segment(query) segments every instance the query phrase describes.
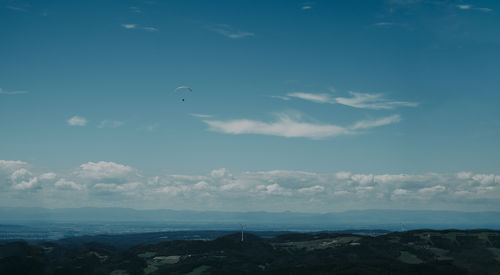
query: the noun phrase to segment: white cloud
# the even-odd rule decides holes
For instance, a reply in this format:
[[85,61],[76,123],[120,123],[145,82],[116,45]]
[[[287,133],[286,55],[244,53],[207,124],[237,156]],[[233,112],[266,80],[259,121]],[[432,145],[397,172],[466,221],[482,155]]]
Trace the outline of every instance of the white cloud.
[[246,37],[250,37],[254,36],[254,33],[250,32],[237,30],[230,26],[225,24],[219,24],[209,27],[208,28],[208,29],[214,32],[229,38],[234,39],[238,39]]
[[394,23],[392,22],[378,22],[374,24],[374,26],[381,27],[386,27],[394,25]]
[[125,124],[123,123],[125,122],[113,120],[104,120],[102,121],[101,121],[98,127],[99,128],[117,128]]
[[472,176],[472,180],[477,182],[481,184],[482,185],[487,185],[494,184],[495,182],[495,175],[493,174],[477,174]]
[[354,130],[361,129],[367,129],[391,124],[396,123],[401,121],[401,119],[399,115],[393,115],[391,116],[373,120],[368,120],[356,122],[356,123],[350,128]]
[[329,94],[319,94],[309,93],[297,92],[293,92],[295,93],[290,93],[286,95],[289,97],[293,97],[318,103],[336,103],[335,99],[331,98]]
[[433,196],[446,190],[446,187],[445,187],[441,185],[435,185],[437,186],[427,187],[423,188],[418,190],[418,192],[422,197],[420,198],[427,199],[428,199]]
[[154,32],[158,31],[158,29],[157,27],[149,26],[142,27],[136,24],[121,24],[122,27],[126,29],[133,30],[141,30],[150,32]]
[[82,190],[83,188],[83,186],[76,183],[75,182],[63,179],[59,179],[54,185],[56,187],[60,189],[73,190]]
[[303,10],[307,10],[312,9],[312,7],[308,5],[305,5],[300,8]]
[[229,134],[255,134],[277,136],[292,138],[301,138],[320,139],[342,135],[356,134],[358,130],[383,126],[401,121],[400,115],[395,115],[372,120],[357,121],[354,125],[345,127],[337,125],[315,123],[302,121],[300,116],[291,116],[287,114],[278,114],[276,120],[272,122],[266,122],[244,119],[229,120],[225,121],[215,120],[204,120],[205,123],[209,125],[209,130]]
[[1,88],[0,89],[0,94],[8,95],[25,94],[29,92],[21,90],[11,91],[6,91]]
[[279,99],[286,101],[288,101],[292,98],[285,96],[273,95],[269,97]]
[[145,27],[142,27],[143,30],[151,32],[155,32],[158,31],[158,28],[149,26]]
[[325,189],[324,187],[319,185],[314,185],[316,186],[307,187],[299,189],[298,190],[299,193],[312,194],[320,193],[324,191]]
[[12,188],[18,190],[24,190],[33,189],[37,187],[38,187],[38,181],[37,177],[33,177],[32,173],[26,169],[22,168],[18,170],[11,174],[10,179],[12,184]]
[[107,183],[99,183],[92,186],[93,191],[95,191],[101,193],[122,193],[129,194],[135,190],[143,184],[139,182],[130,182],[128,183],[123,184]]
[[225,176],[229,174],[228,173],[227,169],[223,168],[219,169],[213,170],[210,172],[210,176],[216,178],[220,178]]
[[338,97],[334,99],[337,103],[356,108],[367,109],[379,110],[384,109],[393,109],[397,107],[414,107],[418,106],[418,103],[401,101],[394,101],[388,100],[383,98],[383,94],[377,94],[359,93],[351,91],[349,93],[352,97],[349,98],[345,97]]
[[291,191],[288,190],[276,183],[268,185],[261,185],[257,186],[257,190],[260,191],[265,194],[272,195],[280,195],[287,196],[291,195]]
[[137,27],[137,25],[135,24],[122,24],[121,26],[126,29],[136,29]]
[[393,196],[405,196],[409,194],[409,191],[404,189],[398,188],[399,189],[395,189],[392,193]]
[[50,181],[54,180],[57,176],[57,174],[52,172],[48,172],[48,173],[41,174],[39,177],[39,180],[44,181]]
[[367,109],[380,110],[384,110],[393,109],[397,107],[417,107],[418,103],[413,102],[399,101],[394,101],[384,98],[384,94],[379,94],[359,93],[351,91],[349,93],[352,97],[333,97],[329,94],[323,93],[307,93],[299,92],[289,93],[285,96],[288,97],[297,98],[318,103],[340,104],[348,106],[355,108]]
[[157,127],[158,129],[160,125],[157,123],[153,123],[155,124],[146,125],[142,127],[137,128],[137,130],[151,132],[153,132],[157,130]]
[[201,181],[197,183],[193,186],[194,189],[199,190],[205,190],[210,188],[210,186],[207,182],[203,181]]
[[28,9],[26,9],[30,6],[28,5],[22,5],[25,7],[15,6],[10,5],[6,7],[8,8],[7,9],[13,10],[15,11],[28,12]]
[[[234,173],[225,168],[215,169],[203,175],[138,175],[137,170],[129,166],[110,162],[89,162],[81,165],[76,172],[68,171],[48,172],[35,174],[23,167],[29,165],[19,161],[1,161],[0,165],[8,168],[6,176],[0,175],[0,183],[4,183],[0,199],[10,198],[18,192],[25,201],[28,195],[30,200],[43,198],[45,207],[51,207],[50,198],[57,198],[57,205],[74,205],[75,201],[80,201],[82,206],[93,206],[111,202],[114,206],[212,210],[220,210],[251,211],[256,210],[279,211],[287,210],[320,212],[353,209],[372,209],[377,208],[400,209],[429,209],[480,210],[496,210],[500,205],[500,175],[495,174],[464,172],[445,174],[436,173],[408,174],[403,173],[387,174],[342,172],[320,173],[291,170],[253,171]],[[34,190],[38,192],[26,192]]]
[[130,5],[129,10],[136,13],[142,13],[142,10],[139,8],[135,6],[131,6]]
[[457,173],[457,178],[462,179],[468,179],[472,177],[472,173],[470,172],[462,172],[464,171]]
[[209,129],[213,131],[229,134],[256,134],[278,136],[290,138],[305,138],[318,139],[346,134],[349,134],[349,130],[343,127],[335,125],[303,122],[296,119],[285,114],[279,114],[277,120],[273,122],[266,122],[244,119],[230,120],[226,121],[206,120],[204,122],[209,125]]
[[211,118],[212,116],[213,115],[205,114],[192,113],[191,115],[190,113],[191,116],[201,118]]
[[493,10],[489,8],[474,8],[477,10],[485,12],[492,12]]
[[489,8],[479,7],[475,7],[471,5],[465,4],[460,4],[462,5],[457,5],[457,8],[463,10],[476,10],[484,12],[489,12],[493,11],[493,10]]
[[341,172],[337,172],[335,175],[337,179],[343,180],[348,179],[351,177],[351,173],[350,172],[342,171]]
[[80,165],[79,176],[83,178],[99,180],[108,179],[122,179],[126,178],[136,170],[129,166],[119,164],[112,162],[100,161],[98,162],[90,162]]
[[28,163],[18,160],[17,161],[7,160],[0,160],[0,170],[11,170],[20,168],[28,165]]
[[423,0],[388,0],[386,1],[390,4],[399,5],[410,5],[419,3]]
[[85,126],[87,123],[88,122],[86,118],[78,116],[74,116],[67,120],[67,123],[71,126]]

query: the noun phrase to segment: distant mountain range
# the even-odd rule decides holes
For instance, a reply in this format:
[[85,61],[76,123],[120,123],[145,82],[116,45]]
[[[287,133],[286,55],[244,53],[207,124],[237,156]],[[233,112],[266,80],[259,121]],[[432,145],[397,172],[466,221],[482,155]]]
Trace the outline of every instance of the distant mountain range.
[[202,211],[156,210],[139,210],[127,208],[99,208],[91,207],[50,209],[46,208],[0,207],[0,224],[20,224],[37,222],[60,223],[116,223],[114,222],[181,224],[192,225],[223,224],[246,224],[250,227],[275,228],[289,229],[294,227],[311,230],[357,228],[372,228],[394,230],[402,230],[422,228],[431,228],[436,229],[451,228],[464,229],[479,228],[500,229],[500,212],[469,212],[447,211],[411,210],[356,210],[340,212],[320,213],[276,212],[236,212]]

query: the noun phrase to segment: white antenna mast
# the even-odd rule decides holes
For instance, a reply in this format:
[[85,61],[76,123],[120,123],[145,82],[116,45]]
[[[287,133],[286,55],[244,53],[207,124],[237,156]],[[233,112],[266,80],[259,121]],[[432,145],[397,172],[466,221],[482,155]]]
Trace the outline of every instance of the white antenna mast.
[[245,241],[244,240],[244,228],[246,228],[246,225],[242,224],[240,224],[241,228],[241,242]]

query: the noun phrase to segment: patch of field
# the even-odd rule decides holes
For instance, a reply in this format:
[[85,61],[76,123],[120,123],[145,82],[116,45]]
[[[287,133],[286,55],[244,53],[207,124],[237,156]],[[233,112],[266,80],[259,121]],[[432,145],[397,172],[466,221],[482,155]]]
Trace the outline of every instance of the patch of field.
[[354,236],[350,236],[346,237],[340,237],[335,239],[339,241],[338,242],[343,244],[357,241],[361,239],[360,237]]
[[478,238],[478,239],[482,240],[486,243],[491,244],[489,237],[492,236],[497,236],[497,233],[493,232],[482,232],[475,234]]
[[180,258],[180,256],[156,256],[158,257],[154,257],[151,262],[153,265],[157,265],[157,266],[165,264],[175,264],[179,262]]
[[[166,264],[175,264],[179,262],[181,257],[182,256],[157,256],[147,261],[148,266],[144,269],[144,274],[150,274],[154,272],[159,269],[159,266]],[[146,258],[150,258],[155,255],[157,254],[152,252],[147,252],[142,254],[143,256],[141,257]]]
[[415,255],[407,251],[402,251],[399,253],[401,253],[399,257],[397,258],[401,261],[405,263],[412,264],[419,264],[424,262]]
[[156,252],[146,252],[136,255],[141,258],[150,258],[155,256],[156,254]]
[[185,275],[200,275],[204,273],[202,272],[204,272],[210,268],[212,267],[205,265],[200,266],[195,268],[190,272]]
[[499,248],[495,248],[491,247],[487,249],[491,252],[491,253],[495,255],[495,259],[498,261],[500,261],[500,250]]
[[453,260],[453,258],[449,256],[448,257],[449,251],[449,250],[439,248],[435,247],[432,247],[428,249],[435,255],[437,260]]
[[129,275],[129,273],[125,270],[117,269],[119,270],[115,270],[110,273],[110,275]]
[[149,265],[145,268],[144,269],[144,274],[150,274],[156,271],[157,269],[158,271],[158,267],[153,265]]
[[392,237],[389,239],[389,242],[394,243],[399,243],[401,238],[396,236]]
[[450,232],[440,235],[443,237],[448,239],[454,243],[459,243],[456,238],[458,236],[467,236],[467,234],[463,232]]
[[354,236],[346,236],[348,237],[343,237],[324,239],[320,239],[308,241],[288,242],[284,243],[280,243],[274,244],[278,247],[283,248],[291,248],[311,250],[331,248],[332,247],[346,245],[352,243],[361,239],[360,237]]
[[434,236],[441,236],[441,234],[440,233],[430,232],[425,232],[416,234],[414,234],[420,238],[420,240],[428,244],[433,245],[434,245],[431,238]]

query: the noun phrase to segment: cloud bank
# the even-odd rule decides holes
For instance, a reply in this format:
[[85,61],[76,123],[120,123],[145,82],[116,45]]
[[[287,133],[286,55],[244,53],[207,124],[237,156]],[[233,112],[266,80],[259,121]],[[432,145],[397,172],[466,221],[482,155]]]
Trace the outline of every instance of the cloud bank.
[[4,205],[13,206],[77,207],[88,206],[113,206],[122,207],[188,209],[196,210],[281,211],[287,210],[298,211],[325,212],[352,209],[422,209],[472,211],[497,210],[500,205],[500,175],[468,172],[408,174],[403,173],[389,174],[355,173],[346,171],[326,173],[286,170],[256,171],[233,173],[223,167],[202,175],[184,175],[174,174],[144,175],[139,169],[123,164],[104,161],[88,162],[66,171],[34,173],[27,162],[2,160],[0,164],[0,198]]

